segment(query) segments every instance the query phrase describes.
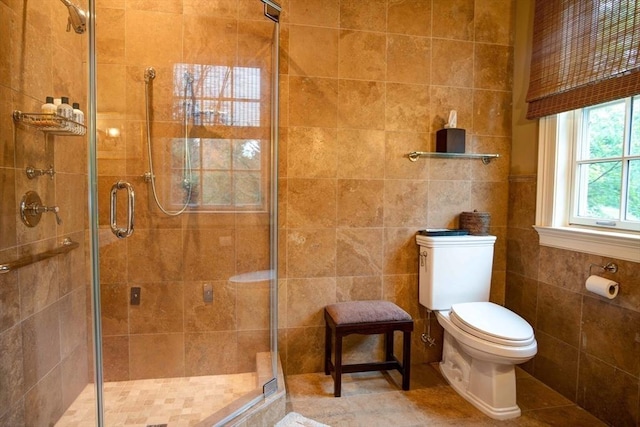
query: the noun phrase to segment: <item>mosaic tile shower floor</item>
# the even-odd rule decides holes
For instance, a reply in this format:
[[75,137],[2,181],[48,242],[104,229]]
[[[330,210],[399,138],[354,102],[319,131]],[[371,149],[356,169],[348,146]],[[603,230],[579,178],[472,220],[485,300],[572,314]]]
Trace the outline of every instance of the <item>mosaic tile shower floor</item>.
[[[105,425],[110,426],[136,426],[161,425],[165,424],[169,427],[190,426],[196,424],[240,397],[255,389],[257,384],[257,373],[244,373],[242,374],[141,380],[105,383],[104,389],[105,415]],[[57,423],[56,427],[83,427],[95,425],[95,387],[90,383],[82,392]]]

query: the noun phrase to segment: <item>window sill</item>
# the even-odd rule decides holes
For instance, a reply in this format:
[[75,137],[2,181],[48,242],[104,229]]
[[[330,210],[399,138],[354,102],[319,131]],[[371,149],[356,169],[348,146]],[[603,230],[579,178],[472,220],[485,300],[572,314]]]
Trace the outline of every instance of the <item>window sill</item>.
[[633,233],[626,233],[596,230],[588,228],[564,227],[534,226],[540,237],[540,245],[593,254],[616,259],[629,261],[640,263],[640,235]]

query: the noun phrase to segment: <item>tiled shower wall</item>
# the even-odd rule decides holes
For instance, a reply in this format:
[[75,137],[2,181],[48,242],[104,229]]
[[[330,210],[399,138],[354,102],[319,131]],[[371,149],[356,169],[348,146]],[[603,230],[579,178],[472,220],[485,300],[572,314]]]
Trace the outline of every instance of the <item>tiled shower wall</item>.
[[[458,227],[458,213],[475,210],[491,212],[491,233],[497,235],[491,300],[503,303],[505,282],[508,181],[511,142],[512,38],[514,3],[510,0],[499,1],[479,0],[286,0],[282,32],[280,176],[280,324],[280,353],[287,374],[323,371],[323,306],[337,301],[383,299],[394,301],[417,320],[412,353],[414,362],[439,360],[441,347],[426,349],[418,337],[425,327],[426,311],[418,306],[418,250],[415,243],[415,232],[426,227]],[[458,111],[458,127],[466,129],[466,153],[498,153],[502,157],[486,166],[476,160],[420,159],[412,164],[406,154],[412,151],[435,151],[435,132],[444,126],[450,110]],[[371,353],[372,339],[350,341],[356,358]],[[442,334],[433,318],[434,334]]]
[[[509,209],[506,306],[518,313],[534,326],[539,348],[536,357],[524,366],[533,375],[598,417],[613,425],[637,426],[640,421],[640,338],[637,333],[640,322],[640,264],[627,261],[548,247],[540,246],[537,233],[532,226],[535,222],[536,176],[516,175],[511,178]],[[603,265],[613,261],[620,267],[617,273],[603,273],[594,268],[592,272],[616,281],[621,285],[616,299],[609,300],[586,291],[584,284],[591,264]]]
[[[269,351],[269,282],[234,284],[227,279],[235,275],[269,268],[269,214],[188,212],[180,216],[170,217],[160,213],[142,176],[148,170],[145,120],[144,73],[145,67],[154,67],[157,73],[152,90],[154,160],[156,173],[160,178],[166,169],[160,160],[167,139],[183,137],[182,116],[174,118],[174,63],[263,67],[263,109],[268,110],[270,99],[269,78],[273,24],[262,15],[262,3],[257,0],[198,1],[194,0],[155,2],[98,0],[97,54],[98,62],[98,155],[101,263],[100,268],[105,381],[221,374],[256,371],[256,353]],[[117,240],[109,229],[109,192],[112,184],[123,178],[134,186],[136,197],[135,230],[129,238]],[[233,138],[237,128],[219,126],[215,128],[191,128],[191,137]],[[140,305],[130,305],[129,299],[131,287],[141,287]],[[203,302],[203,286],[206,282],[213,286],[213,303]],[[268,141],[269,114],[264,113],[263,120],[262,137]],[[104,130],[108,127],[119,127],[120,136],[108,139]],[[161,192],[162,204],[173,212],[181,207],[171,206]],[[125,200],[124,192],[118,196],[120,203]]]
[[[86,137],[47,136],[36,130],[13,124],[12,111],[39,112],[46,96],[68,96],[86,109],[85,52],[86,36],[66,31],[68,11],[61,3],[48,0],[0,1],[0,263],[9,262],[23,256],[42,252],[59,246],[65,237],[80,243],[80,247],[67,254],[52,258],[0,275],[0,426],[49,425],[60,417],[66,408],[89,381],[88,316],[89,299],[88,274],[85,268],[86,192]],[[37,191],[45,205],[59,207],[62,224],[57,226],[53,213],[43,213],[40,224],[30,229],[20,219],[19,206],[23,195],[30,190]],[[56,174],[52,180],[47,176],[29,180],[24,172],[27,166],[46,169],[53,165]]]

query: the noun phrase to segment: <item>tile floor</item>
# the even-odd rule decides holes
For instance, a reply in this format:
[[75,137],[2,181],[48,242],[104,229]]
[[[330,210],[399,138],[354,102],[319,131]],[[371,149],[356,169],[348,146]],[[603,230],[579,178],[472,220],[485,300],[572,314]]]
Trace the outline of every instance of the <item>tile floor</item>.
[[398,372],[383,373],[375,372],[343,375],[342,398],[333,398],[333,380],[322,373],[291,375],[286,377],[287,397],[287,412],[293,411],[322,423],[335,427],[362,427],[459,426],[540,426],[589,427],[605,426],[607,425],[517,367],[517,401],[522,411],[520,418],[504,421],[496,421],[486,416],[458,395],[446,382],[439,372],[436,365],[423,364],[412,366],[411,391],[402,391]]
[[[384,373],[376,372],[343,375],[342,398],[333,398],[333,382],[330,376],[319,373],[286,376],[287,398],[287,412],[293,411],[332,427],[370,427],[465,426],[534,426],[595,427],[606,425],[562,396],[523,371],[517,368],[518,403],[522,410],[522,416],[514,420],[498,421],[490,419],[454,392],[438,371],[437,365],[423,364],[412,366],[412,385],[410,391],[401,391],[400,376],[395,372]],[[243,374],[105,383],[105,420],[107,426],[146,426],[151,425],[186,426],[195,424],[239,397],[254,389],[257,381],[255,373]],[[61,427],[81,427],[94,424],[94,388],[89,384],[55,426]]]
[[[105,426],[147,426],[151,425],[184,426],[191,426],[196,424],[257,387],[257,373],[245,373],[241,374],[142,380],[104,383]],[[90,383],[83,391],[56,424],[56,427],[83,427],[95,425],[95,387]]]

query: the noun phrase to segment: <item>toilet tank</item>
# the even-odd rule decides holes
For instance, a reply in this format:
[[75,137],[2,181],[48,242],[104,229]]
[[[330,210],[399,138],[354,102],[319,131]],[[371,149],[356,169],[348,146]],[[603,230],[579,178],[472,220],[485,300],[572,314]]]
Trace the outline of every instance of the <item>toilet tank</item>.
[[467,302],[475,302],[488,301],[490,291],[494,245],[496,236],[477,236],[473,235],[455,236],[429,236],[417,235],[416,240],[419,247],[419,300],[420,304],[431,310],[449,310],[452,304]]

